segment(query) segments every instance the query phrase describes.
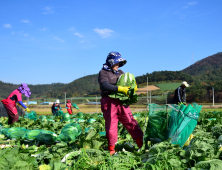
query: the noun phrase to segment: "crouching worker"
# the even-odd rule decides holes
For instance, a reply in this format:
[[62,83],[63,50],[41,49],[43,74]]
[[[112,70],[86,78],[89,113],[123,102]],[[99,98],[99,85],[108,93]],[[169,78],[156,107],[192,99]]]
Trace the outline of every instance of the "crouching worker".
[[1,101],[4,105],[7,111],[8,117],[9,117],[8,122],[8,124],[12,124],[17,121],[19,120],[19,116],[17,111],[16,104],[18,101],[18,104],[25,108],[27,112],[30,112],[30,109],[26,106],[23,104],[22,99],[22,95],[23,93],[26,97],[30,97],[31,94],[30,89],[29,89],[27,84],[23,83],[24,84],[21,84],[19,88],[15,90],[5,99],[1,100]]
[[118,136],[118,121],[120,121],[130,134],[132,137],[136,142],[139,148],[141,148],[143,144],[143,133],[138,124],[136,120],[134,119],[129,106],[127,105],[122,105],[119,99],[110,98],[108,95],[110,95],[112,91],[113,92],[119,92],[124,93],[126,96],[130,87],[127,87],[115,86],[117,82],[118,77],[122,74],[124,74],[123,70],[118,70],[119,67],[121,67],[126,64],[127,61],[122,58],[120,53],[116,52],[110,52],[107,57],[106,62],[103,66],[102,70],[99,73],[98,81],[99,81],[102,99],[101,97],[101,109],[103,113],[103,116],[105,120],[106,135],[108,142],[108,150],[110,151],[110,155],[114,154],[115,152],[115,143],[117,142]]
[[185,81],[183,82],[182,82],[181,86],[180,86],[175,90],[174,99],[174,104],[178,104],[179,105],[183,104],[186,105],[186,92],[185,88],[191,86]]
[[54,116],[56,116],[56,114],[58,110],[62,110],[62,109],[59,104],[60,104],[60,101],[58,100],[57,99],[53,105],[52,105],[51,109]]
[[72,105],[70,100],[67,100],[67,102],[66,107],[69,114],[70,114],[74,113],[72,111]]

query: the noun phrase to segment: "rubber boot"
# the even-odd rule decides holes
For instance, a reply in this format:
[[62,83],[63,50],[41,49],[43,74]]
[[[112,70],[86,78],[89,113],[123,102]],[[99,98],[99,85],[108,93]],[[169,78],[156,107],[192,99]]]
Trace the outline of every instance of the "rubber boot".
[[137,146],[140,148],[143,146],[143,137],[140,137],[136,139]]
[[110,151],[110,155],[111,157],[114,153],[115,155],[115,146],[108,146],[108,150]]

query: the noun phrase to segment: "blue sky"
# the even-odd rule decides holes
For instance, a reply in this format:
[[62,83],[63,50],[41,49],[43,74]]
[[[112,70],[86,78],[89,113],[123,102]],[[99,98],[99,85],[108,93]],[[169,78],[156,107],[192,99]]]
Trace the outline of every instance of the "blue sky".
[[47,84],[59,82],[64,83],[68,83],[85,75],[89,75],[98,73],[106,59],[108,53],[112,51],[117,51],[121,53],[123,58],[127,60],[127,64],[121,69],[125,72],[129,72],[137,76],[156,71],[166,70],[175,71],[181,70],[189,66],[192,62],[192,54],[193,52],[194,62],[219,52],[222,52],[222,35],[221,31],[222,23],[222,9],[221,11],[222,1],[218,0],[209,1],[165,0],[160,1],[136,0],[114,0],[110,1],[106,0],[83,0],[79,1],[69,0],[40,0],[36,1],[20,0],[12,0],[8,1],[0,1],[0,81],[12,83]]

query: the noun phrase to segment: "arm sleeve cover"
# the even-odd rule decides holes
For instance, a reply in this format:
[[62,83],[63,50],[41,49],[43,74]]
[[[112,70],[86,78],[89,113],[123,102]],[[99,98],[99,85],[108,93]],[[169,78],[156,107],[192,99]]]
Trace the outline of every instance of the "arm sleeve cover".
[[101,85],[104,90],[108,91],[117,92],[118,90],[118,86],[115,86],[108,83],[108,81],[104,81]]
[[26,109],[28,107],[24,105],[22,101],[19,101],[19,103],[22,107]]
[[182,102],[181,97],[181,87],[179,87],[178,90],[177,95],[178,93],[178,101],[181,102]]
[[185,102],[186,96],[186,91],[184,90],[182,101],[183,102]]

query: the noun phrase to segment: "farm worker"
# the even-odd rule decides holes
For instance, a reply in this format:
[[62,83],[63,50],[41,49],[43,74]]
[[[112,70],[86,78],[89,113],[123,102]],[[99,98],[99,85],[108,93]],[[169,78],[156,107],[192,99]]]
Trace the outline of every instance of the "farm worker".
[[185,88],[191,86],[185,81],[183,82],[182,82],[181,86],[178,87],[175,91],[174,100],[174,104],[177,104],[181,105],[182,104],[186,105],[186,100],[185,102],[186,96],[186,92]]
[[118,78],[121,74],[125,73],[117,68],[121,67],[126,64],[127,61],[121,57],[121,54],[117,52],[110,52],[107,57],[106,62],[99,73],[98,80],[100,85],[101,95],[102,97],[100,101],[101,101],[101,109],[103,113],[103,116],[105,120],[106,135],[108,142],[108,150],[110,151],[110,155],[114,154],[115,152],[115,143],[117,142],[118,134],[118,122],[119,120],[128,131],[132,137],[136,142],[139,148],[141,148],[143,144],[143,133],[139,126],[137,122],[133,117],[132,113],[129,106],[127,105],[122,105],[119,99],[114,99],[107,96],[113,92],[119,92],[124,93],[126,96],[130,87],[115,86]]
[[72,114],[72,108],[71,107],[72,105],[70,100],[67,100],[67,102],[66,107],[69,114]]
[[27,84],[24,83],[20,85],[18,89],[14,90],[6,99],[1,100],[1,101],[4,105],[7,111],[8,117],[9,117],[8,122],[8,124],[12,124],[17,121],[19,120],[19,116],[17,111],[16,104],[17,103],[23,107],[28,112],[30,112],[30,110],[27,106],[26,107],[22,101],[22,95],[23,93],[26,97],[30,97],[31,94],[30,89],[29,89]]
[[56,114],[58,110],[62,110],[62,109],[59,104],[61,102],[57,99],[54,104],[53,104],[51,108],[53,115],[57,115]]

